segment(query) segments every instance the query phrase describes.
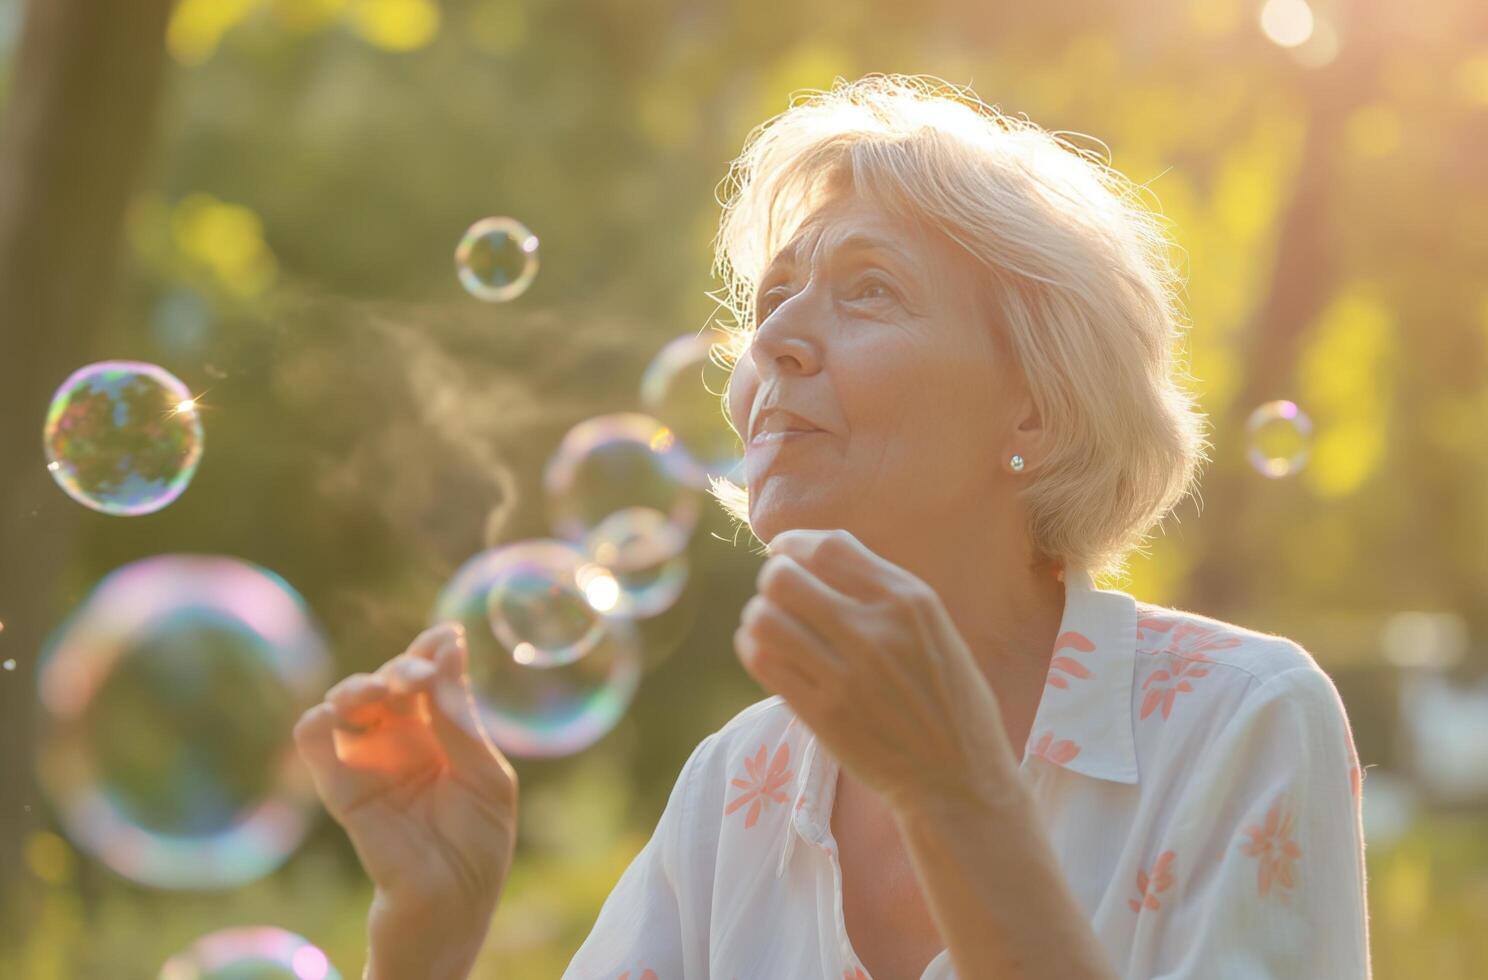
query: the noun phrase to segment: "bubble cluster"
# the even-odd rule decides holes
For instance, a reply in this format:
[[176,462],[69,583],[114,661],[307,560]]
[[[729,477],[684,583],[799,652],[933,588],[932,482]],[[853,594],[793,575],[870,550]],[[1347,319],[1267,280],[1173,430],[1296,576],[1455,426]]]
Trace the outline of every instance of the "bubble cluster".
[[[519,653],[497,636],[490,622],[493,588],[514,566],[507,549],[530,553],[531,542],[519,542],[476,554],[461,567],[437,597],[432,622],[459,621],[464,627],[470,654],[470,678],[483,723],[493,740],[506,754],[522,757],[552,757],[572,754],[588,747],[614,727],[631,703],[642,673],[640,646],[634,625],[620,617],[604,617],[595,624],[583,615],[572,621],[585,629],[584,653],[576,659],[538,669],[531,665],[536,653]],[[559,635],[572,636],[578,625]],[[591,625],[597,630],[594,636],[586,637]],[[589,588],[602,592],[590,579]]]
[[605,571],[589,561],[579,548],[554,540],[532,540],[511,544],[496,550],[489,567],[492,579],[486,600],[490,628],[519,664],[541,667],[557,666],[575,661],[590,651],[605,636],[603,614],[615,606],[615,584]]
[[342,980],[325,953],[303,937],[279,928],[262,926],[224,929],[201,937],[188,949],[168,960],[159,974],[159,980]]
[[44,442],[49,471],[65,492],[82,504],[103,513],[131,516],[150,513],[166,507],[183,493],[195,473],[203,451],[203,429],[196,401],[185,385],[171,373],[154,364],[130,361],[107,361],[88,365],[73,373],[55,392],[46,418]]
[[458,278],[462,285],[473,297],[490,302],[504,302],[517,298],[527,290],[537,274],[539,240],[524,224],[510,217],[488,217],[478,221],[469,228],[457,246],[455,260]]
[[715,332],[684,335],[669,342],[655,356],[641,377],[640,394],[643,408],[672,431],[692,464],[686,471],[687,482],[700,489],[706,489],[709,477],[730,476],[742,463],[742,442],[729,425],[721,399],[728,381],[728,370],[711,358],[714,345],[724,343],[725,335]]
[[1309,453],[1312,425],[1310,418],[1292,401],[1276,400],[1259,405],[1250,415],[1246,423],[1247,453],[1251,466],[1264,476],[1272,478],[1281,478],[1296,474],[1305,464]]
[[125,877],[157,888],[233,888],[276,869],[303,839],[315,796],[295,753],[290,732],[296,718],[323,694],[329,671],[324,642],[299,595],[279,577],[247,562],[221,556],[161,555],[128,564],[105,577],[83,604],[53,635],[37,665],[42,724],[38,745],[39,778],[73,841]]
[[614,585],[614,599],[609,608],[614,614],[638,618],[654,616],[670,608],[680,596],[688,581],[689,569],[685,538],[663,512],[647,507],[632,507],[617,511],[604,519],[585,538],[586,551],[608,574]]

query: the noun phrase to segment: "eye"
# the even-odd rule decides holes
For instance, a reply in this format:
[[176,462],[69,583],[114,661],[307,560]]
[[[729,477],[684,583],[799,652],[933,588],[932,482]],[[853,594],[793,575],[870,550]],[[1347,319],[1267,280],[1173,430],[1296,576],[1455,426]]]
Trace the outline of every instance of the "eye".
[[788,291],[782,287],[777,287],[770,290],[763,295],[757,304],[756,313],[756,322],[762,322],[769,317],[788,297]]
[[897,295],[884,279],[878,276],[866,276],[855,285],[850,298],[866,300],[894,299]]

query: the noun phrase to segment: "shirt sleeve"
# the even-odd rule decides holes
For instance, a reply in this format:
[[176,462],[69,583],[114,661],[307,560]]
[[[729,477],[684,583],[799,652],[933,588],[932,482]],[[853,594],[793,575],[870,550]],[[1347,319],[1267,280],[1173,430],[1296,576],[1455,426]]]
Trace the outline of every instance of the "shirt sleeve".
[[683,976],[706,975],[706,919],[700,923],[695,907],[700,900],[706,909],[709,897],[692,894],[701,879],[711,880],[711,870],[702,868],[686,852],[698,842],[684,832],[695,825],[700,794],[698,785],[705,777],[703,760],[716,734],[703,739],[685,763],[650,839],[629,865],[602,906],[593,929],[563,974],[563,980],[682,980]]
[[1326,980],[1369,978],[1366,884],[1358,759],[1344,707],[1331,678],[1313,663],[1259,681],[1220,728],[1178,794],[1173,819],[1128,900],[1135,918],[1129,978],[1145,980],[1280,980],[1305,977]]

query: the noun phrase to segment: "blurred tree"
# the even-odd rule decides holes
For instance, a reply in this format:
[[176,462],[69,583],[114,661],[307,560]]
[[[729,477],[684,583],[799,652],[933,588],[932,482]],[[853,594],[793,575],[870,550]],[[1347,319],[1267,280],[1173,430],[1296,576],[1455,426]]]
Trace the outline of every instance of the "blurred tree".
[[0,417],[0,458],[7,462],[0,476],[0,620],[4,620],[8,651],[21,654],[15,682],[0,686],[0,890],[5,930],[24,930],[28,903],[17,901],[27,879],[20,871],[22,846],[38,819],[30,754],[33,708],[31,668],[57,606],[50,592],[68,558],[76,510],[56,498],[50,476],[38,460],[40,435],[51,392],[89,355],[109,302],[124,214],[153,134],[164,64],[164,37],[172,0],[98,4],[87,0],[34,0],[28,5],[0,142],[0,384],[7,405]]
[[[1306,98],[1306,133],[1288,204],[1275,229],[1275,253],[1269,288],[1255,310],[1240,353],[1242,364],[1237,395],[1226,405],[1208,405],[1220,433],[1243,433],[1248,415],[1262,402],[1292,396],[1300,340],[1336,290],[1340,269],[1333,237],[1344,205],[1338,196],[1342,126],[1350,110],[1369,101],[1386,38],[1379,33],[1379,22],[1370,15],[1378,0],[1364,0],[1340,10],[1337,29],[1351,41],[1333,62],[1317,69],[1292,65],[1280,51],[1272,53],[1277,62],[1292,71],[1313,73],[1312,82],[1293,86]],[[1239,616],[1254,606],[1257,567],[1278,556],[1274,539],[1257,539],[1243,515],[1255,494],[1246,492],[1259,477],[1248,466],[1243,451],[1222,452],[1202,481],[1204,507],[1226,517],[1206,523],[1202,551],[1181,602],[1189,607],[1210,610],[1216,615]]]

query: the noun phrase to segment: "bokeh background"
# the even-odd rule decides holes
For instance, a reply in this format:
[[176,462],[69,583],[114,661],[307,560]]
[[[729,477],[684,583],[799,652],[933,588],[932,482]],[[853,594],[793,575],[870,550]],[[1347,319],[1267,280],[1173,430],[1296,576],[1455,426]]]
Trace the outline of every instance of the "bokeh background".
[[[323,816],[277,871],[235,888],[191,891],[145,886],[112,872],[71,840],[38,783],[37,664],[46,642],[108,572],[134,560],[169,552],[232,555],[274,571],[302,595],[327,639],[335,676],[377,667],[425,625],[438,592],[466,558],[491,545],[548,534],[541,469],[569,427],[590,416],[638,409],[641,373],[666,342],[707,326],[717,186],[747,133],[801,91],[873,71],[931,72],[1048,128],[1093,135],[1173,222],[1189,278],[1190,364],[1217,446],[1201,490],[1111,588],[1296,638],[1336,679],[1364,762],[1373,960],[1380,979],[1488,977],[1488,347],[1488,6],[1464,0],[1410,6],[1374,0],[1163,0],[1037,4],[628,0],[0,0],[0,660],[0,814],[0,977],[148,978],[200,936],[230,926],[278,926],[309,938],[347,978],[361,974],[368,887],[340,830]],[[518,760],[524,791],[517,861],[475,977],[558,977],[620,872],[648,836],[682,761],[701,738],[762,694],[736,664],[729,641],[760,557],[712,505],[690,540],[690,582],[675,606],[642,624],[648,669],[620,723],[596,744],[563,758]],[[195,480],[171,507],[135,518],[98,514],[65,497],[47,472],[39,438],[51,393],[77,366],[114,357],[162,364],[198,395],[207,444]],[[505,304],[480,303],[459,287],[450,256],[468,225],[485,215],[514,215],[541,238],[541,270],[527,293]],[[1313,422],[1305,464],[1273,479],[1247,461],[1246,419],[1259,404],[1291,399]],[[106,737],[127,745],[148,736],[149,720],[126,715]]]

